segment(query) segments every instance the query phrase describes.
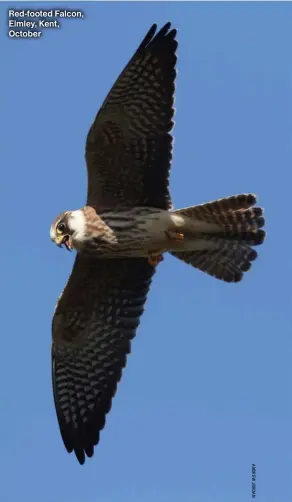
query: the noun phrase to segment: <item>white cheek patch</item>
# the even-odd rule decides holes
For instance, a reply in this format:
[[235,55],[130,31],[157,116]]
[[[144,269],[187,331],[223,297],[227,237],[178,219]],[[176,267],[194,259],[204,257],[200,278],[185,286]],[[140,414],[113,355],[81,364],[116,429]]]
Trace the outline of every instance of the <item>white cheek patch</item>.
[[74,234],[73,239],[79,241],[84,241],[85,239],[86,223],[84,214],[82,210],[75,210],[77,211],[72,211],[69,221],[69,225]]

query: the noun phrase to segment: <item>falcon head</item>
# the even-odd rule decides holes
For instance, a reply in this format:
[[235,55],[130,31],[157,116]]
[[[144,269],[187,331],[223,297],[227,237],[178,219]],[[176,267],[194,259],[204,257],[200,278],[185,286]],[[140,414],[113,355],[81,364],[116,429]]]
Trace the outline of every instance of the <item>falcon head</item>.
[[61,248],[64,243],[66,249],[70,251],[79,247],[85,236],[85,217],[82,209],[75,211],[66,211],[62,213],[56,218],[51,226],[50,231],[50,239],[54,242]]

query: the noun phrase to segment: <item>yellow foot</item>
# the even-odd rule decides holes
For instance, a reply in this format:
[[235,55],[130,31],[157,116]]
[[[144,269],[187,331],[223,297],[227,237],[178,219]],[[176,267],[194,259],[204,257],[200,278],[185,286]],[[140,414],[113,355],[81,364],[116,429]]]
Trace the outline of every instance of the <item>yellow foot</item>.
[[149,254],[148,257],[148,263],[154,267],[158,265],[162,260],[163,262],[163,256],[161,254],[157,255]]
[[184,242],[184,234],[182,233],[177,232],[173,231],[167,231],[166,233],[170,240],[182,243]]

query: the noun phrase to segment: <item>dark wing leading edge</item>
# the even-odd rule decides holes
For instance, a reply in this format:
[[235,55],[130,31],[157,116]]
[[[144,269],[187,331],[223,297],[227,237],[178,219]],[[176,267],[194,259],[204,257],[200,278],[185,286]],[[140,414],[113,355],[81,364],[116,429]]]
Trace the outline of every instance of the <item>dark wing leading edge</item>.
[[171,23],[167,23],[154,37],[157,26],[153,25],[112,88],[96,117],[88,134],[86,146],[86,158],[88,173],[88,191],[87,204],[103,209],[118,206],[149,206],[167,209],[171,204],[168,186],[169,169],[172,157],[172,137],[170,133],[173,126],[174,103],[174,88],[177,41],[175,40],[176,30],[170,30]]
[[92,457],[95,446],[99,441],[99,434],[105,423],[105,418],[111,407],[111,403],[126,362],[126,357],[130,350],[130,341],[135,335],[144,306],[154,270],[145,259],[90,260],[77,256],[72,273],[66,287],[57,304],[53,322],[52,368],[54,397],[59,426],[64,443],[68,452],[74,451],[80,463],[84,463],[86,455]]

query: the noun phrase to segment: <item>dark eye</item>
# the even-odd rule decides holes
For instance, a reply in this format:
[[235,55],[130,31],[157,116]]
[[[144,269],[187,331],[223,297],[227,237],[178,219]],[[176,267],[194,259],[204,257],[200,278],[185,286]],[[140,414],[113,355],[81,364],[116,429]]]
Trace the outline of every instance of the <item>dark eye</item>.
[[63,233],[65,230],[65,225],[64,223],[60,223],[57,225],[57,229],[58,231]]

